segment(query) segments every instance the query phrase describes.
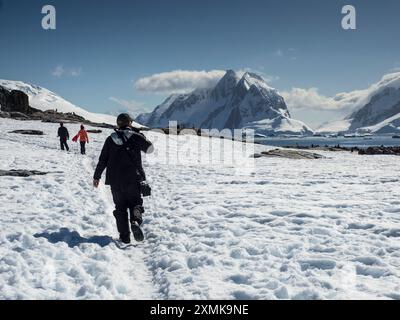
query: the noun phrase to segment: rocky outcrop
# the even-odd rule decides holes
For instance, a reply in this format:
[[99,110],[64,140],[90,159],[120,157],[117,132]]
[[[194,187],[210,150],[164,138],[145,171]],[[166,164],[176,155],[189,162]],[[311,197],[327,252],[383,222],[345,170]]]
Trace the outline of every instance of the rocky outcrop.
[[10,118],[11,117],[10,113],[6,112],[0,111],[0,118]]
[[29,97],[24,92],[16,90],[9,91],[2,87],[0,87],[0,103],[2,112],[16,112],[27,115],[34,113],[37,110],[29,106]]
[[0,118],[9,118],[19,120],[37,120],[49,123],[57,123],[61,122],[68,123],[79,123],[102,128],[115,128],[111,125],[102,123],[94,123],[74,113],[63,113],[52,110],[43,111],[30,107],[29,102],[29,96],[23,92],[18,90],[8,90],[1,86],[0,87]]
[[360,154],[358,155],[400,155],[400,147],[386,147],[383,146],[379,147],[370,147],[366,149],[360,149],[358,153]]
[[87,133],[98,134],[102,133],[102,130],[87,130]]
[[31,117],[29,115],[19,112],[10,112],[8,113],[10,118],[17,120],[31,120]]
[[[331,147],[327,146],[322,147],[318,145],[314,145],[310,146],[286,146],[282,148],[287,148],[305,150],[323,151],[338,152],[346,152],[357,153],[360,155],[400,155],[400,147],[389,147],[381,146],[379,147],[375,146],[366,148],[354,147],[344,147],[339,145]],[[263,155],[259,155],[260,158]]]
[[294,150],[276,149],[274,150],[266,151],[259,154],[255,154],[254,156],[255,158],[268,157],[274,157],[292,159],[319,159],[324,158],[323,156],[318,154],[304,151]]
[[355,148],[351,148],[343,147],[339,145],[331,146],[326,145],[324,146],[316,145],[312,144],[311,146],[303,146],[299,145],[291,146],[283,146],[283,148],[290,149],[310,150],[319,151],[341,152],[347,151],[351,151],[353,152]]
[[51,123],[57,123],[62,122],[69,123],[67,122],[78,123],[87,123],[86,119],[73,113],[61,113],[51,110],[49,110],[44,112],[40,111],[36,112],[31,115],[31,119],[34,120],[41,120],[42,122]]
[[34,175],[45,175],[49,173],[32,170],[0,170],[0,177],[3,176],[22,177],[28,177]]
[[11,133],[27,135],[44,135],[43,131],[35,130],[17,130],[9,132]]

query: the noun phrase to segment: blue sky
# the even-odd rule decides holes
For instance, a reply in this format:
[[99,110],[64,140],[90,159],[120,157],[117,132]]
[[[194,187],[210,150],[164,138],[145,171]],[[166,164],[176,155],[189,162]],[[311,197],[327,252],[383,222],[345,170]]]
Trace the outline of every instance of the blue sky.
[[[328,97],[340,92],[366,88],[384,75],[400,67],[399,18],[400,4],[399,0],[350,0],[344,1],[294,0],[197,0],[139,1],[117,0],[113,1],[97,0],[50,0],[46,1],[30,0],[0,0],[0,78],[30,82],[52,90],[74,103],[92,111],[101,112],[121,109],[120,103],[141,109],[152,109],[166,97],[166,92],[144,92],[135,88],[134,83],[141,78],[176,70],[201,71],[232,69],[236,70],[251,69],[261,73],[271,80],[270,85],[281,91],[290,91],[293,87],[306,89],[317,88],[317,93]],[[336,111],[308,110],[303,108],[291,110],[294,116],[313,125],[341,116],[342,110]],[[57,30],[47,32],[41,28],[41,7],[47,4],[53,4],[57,10]],[[341,28],[341,8],[348,3],[357,8],[357,31],[346,31]]]

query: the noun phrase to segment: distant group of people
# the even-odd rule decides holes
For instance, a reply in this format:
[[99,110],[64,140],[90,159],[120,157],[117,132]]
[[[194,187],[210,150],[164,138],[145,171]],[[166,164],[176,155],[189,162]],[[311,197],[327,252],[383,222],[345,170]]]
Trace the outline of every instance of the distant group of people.
[[[89,143],[89,138],[84,126],[82,124],[80,130],[72,139],[73,142],[78,142],[79,140],[81,153],[83,155],[87,154],[86,153],[86,144]],[[68,130],[64,125],[64,123],[60,123],[60,126],[58,130],[58,136],[60,139],[60,144],[61,150],[65,151],[63,150],[69,151],[69,147],[67,142],[70,138]]]

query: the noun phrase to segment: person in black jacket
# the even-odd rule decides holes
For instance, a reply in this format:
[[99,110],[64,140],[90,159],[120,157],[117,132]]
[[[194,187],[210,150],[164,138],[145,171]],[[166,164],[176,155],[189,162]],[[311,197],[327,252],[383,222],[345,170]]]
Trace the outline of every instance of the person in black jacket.
[[58,131],[58,137],[60,138],[60,142],[61,150],[64,150],[64,146],[68,152],[69,151],[69,147],[67,143],[67,140],[69,140],[69,133],[66,127],[64,127],[64,125],[61,121]]
[[[131,223],[131,229],[136,241],[143,241],[144,237],[140,227],[143,221],[141,216],[144,212],[143,203],[140,184],[146,180],[145,174],[142,164],[141,152],[150,153],[155,150],[151,142],[147,140],[145,136],[132,128],[132,118],[127,114],[120,114],[117,119],[118,129],[107,138],[103,147],[93,178],[93,185],[97,189],[103,172],[106,168],[106,175],[105,184],[111,186],[111,190],[115,207],[114,215],[116,219],[117,227],[122,242],[128,244],[130,240],[129,219]],[[128,209],[130,213],[130,220],[128,217]]]

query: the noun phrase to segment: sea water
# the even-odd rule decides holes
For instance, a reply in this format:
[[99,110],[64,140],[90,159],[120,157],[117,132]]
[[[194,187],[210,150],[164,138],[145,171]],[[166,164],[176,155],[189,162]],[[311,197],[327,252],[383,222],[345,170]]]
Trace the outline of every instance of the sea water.
[[339,145],[342,147],[347,147],[349,148],[354,147],[365,148],[375,146],[384,146],[388,147],[393,146],[400,146],[400,139],[391,137],[393,135],[373,135],[375,136],[361,137],[356,137],[346,138],[342,136],[336,137],[284,137],[258,138],[254,140],[257,142],[265,145],[281,147],[288,146],[294,146],[309,147],[318,145],[322,147],[327,146],[331,147]]

